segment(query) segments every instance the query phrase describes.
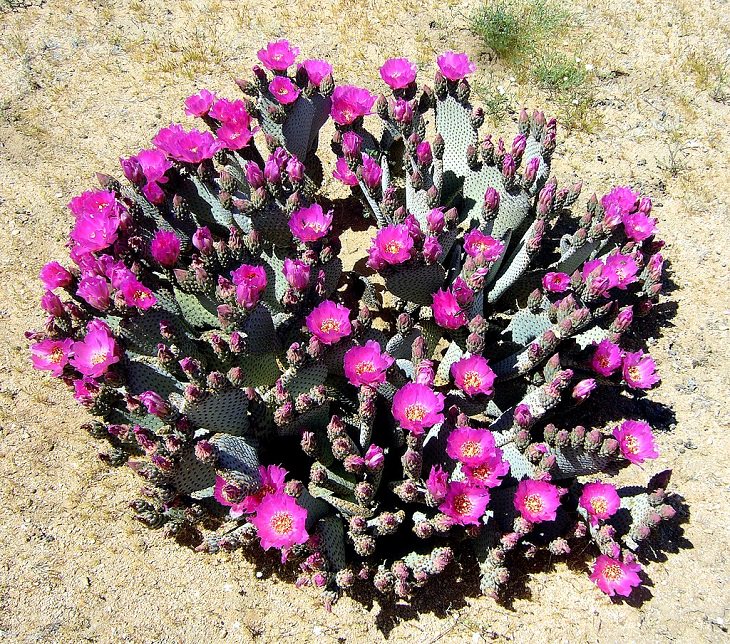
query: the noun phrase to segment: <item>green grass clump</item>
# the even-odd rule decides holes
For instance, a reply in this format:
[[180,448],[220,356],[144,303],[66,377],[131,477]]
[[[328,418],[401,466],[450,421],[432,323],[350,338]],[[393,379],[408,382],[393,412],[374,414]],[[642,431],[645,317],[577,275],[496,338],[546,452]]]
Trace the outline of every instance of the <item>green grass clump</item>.
[[533,79],[541,88],[553,92],[569,92],[583,85],[587,79],[587,73],[585,67],[574,59],[560,53],[554,53],[540,57],[530,70],[530,74]]

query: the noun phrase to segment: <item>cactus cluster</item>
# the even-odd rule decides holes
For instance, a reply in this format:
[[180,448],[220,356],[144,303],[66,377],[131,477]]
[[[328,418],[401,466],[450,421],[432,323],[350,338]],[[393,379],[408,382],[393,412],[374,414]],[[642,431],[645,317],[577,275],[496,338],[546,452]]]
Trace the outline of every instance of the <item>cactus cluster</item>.
[[[186,112],[205,121],[206,131],[171,124],[155,135],[152,147],[120,161],[126,181],[100,174],[101,190],[86,192],[71,200],[70,268],[53,261],[43,267],[45,329],[28,333],[34,366],[62,379],[96,418],[86,429],[109,444],[101,458],[113,465],[127,464],[146,480],[139,499],[131,504],[140,522],[192,540],[202,552],[259,544],[299,570],[298,585],[322,587],[329,602],[345,589],[368,583],[388,597],[406,598],[473,549],[480,564],[482,592],[496,596],[504,589],[519,554],[531,557],[539,548],[561,556],[592,541],[596,555],[592,579],[607,594],[627,595],[641,582],[636,550],[657,523],[674,515],[665,495],[668,475],[655,477],[646,488],[615,489],[604,476],[658,455],[651,427],[640,419],[617,419],[601,405],[609,391],[635,397],[658,382],[651,356],[621,346],[626,330],[651,312],[661,290],[663,261],[649,199],[624,186],[588,200],[584,214],[570,214],[582,186],[559,187],[549,170],[556,143],[556,120],[522,110],[512,142],[480,134],[484,113],[471,105],[468,76],[475,68],[464,53],[441,54],[432,87],[416,85],[416,67],[406,59],[389,59],[380,70],[387,94],[334,83],[330,64],[320,60],[295,61],[300,50],[280,40],[262,49],[251,79],[236,81],[244,96],[231,101],[204,90],[186,100]],[[372,238],[352,270],[343,270],[339,245],[346,212],[370,220]],[[326,171],[351,188],[352,195],[336,215],[320,193]],[[333,163],[328,171],[318,153],[319,133],[331,117]]]

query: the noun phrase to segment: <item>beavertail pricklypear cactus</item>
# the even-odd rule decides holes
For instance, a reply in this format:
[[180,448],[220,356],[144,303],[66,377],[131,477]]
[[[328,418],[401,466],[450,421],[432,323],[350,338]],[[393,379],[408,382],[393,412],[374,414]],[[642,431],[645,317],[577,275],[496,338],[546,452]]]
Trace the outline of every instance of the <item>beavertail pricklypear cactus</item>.
[[[102,188],[71,199],[70,269],[54,261],[43,268],[45,329],[29,334],[33,364],[72,386],[75,398],[96,417],[86,428],[110,444],[101,457],[115,466],[127,462],[146,482],[133,506],[139,520],[194,542],[207,553],[257,542],[300,570],[299,585],[323,587],[330,602],[340,590],[368,583],[387,596],[403,598],[458,561],[471,546],[480,563],[482,591],[496,596],[508,581],[517,554],[545,548],[557,556],[593,541],[593,580],[605,593],[627,595],[639,584],[637,550],[656,525],[675,511],[664,501],[668,475],[655,477],[647,488],[615,489],[603,476],[658,456],[651,427],[638,418],[617,418],[618,401],[639,396],[658,381],[652,358],[624,342],[626,331],[651,311],[661,289],[662,261],[649,199],[624,186],[589,200],[584,214],[571,215],[582,186],[560,187],[549,171],[556,144],[556,121],[522,110],[512,141],[482,134],[483,112],[471,104],[468,76],[475,69],[463,53],[440,55],[433,88],[416,86],[416,67],[406,59],[390,59],[380,69],[387,95],[334,83],[330,64],[316,59],[296,64],[299,50],[280,40],[262,49],[252,79],[236,81],[246,97],[231,101],[204,90],[186,99],[186,112],[205,121],[209,132],[172,124],[155,135],[152,147],[120,161],[126,181],[100,175]],[[346,210],[372,223],[354,270],[343,272],[338,233]],[[326,174],[350,186],[363,208],[350,198],[336,214],[320,192]],[[333,161],[317,155],[321,130],[331,117]]]

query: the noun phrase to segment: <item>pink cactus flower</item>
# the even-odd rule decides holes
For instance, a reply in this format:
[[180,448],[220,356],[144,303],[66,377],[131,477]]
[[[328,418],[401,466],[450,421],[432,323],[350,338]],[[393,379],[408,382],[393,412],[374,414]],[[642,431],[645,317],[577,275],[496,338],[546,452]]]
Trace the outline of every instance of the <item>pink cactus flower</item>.
[[440,234],[444,230],[445,224],[445,216],[442,208],[439,207],[431,210],[426,217],[428,229],[432,234]]
[[500,485],[504,476],[509,472],[510,466],[508,461],[504,460],[500,449],[495,447],[492,453],[486,456],[479,464],[472,466],[468,465],[464,465],[462,469],[468,481],[471,485],[492,488]]
[[232,101],[225,99],[217,99],[210,109],[209,116],[217,120],[223,124],[238,123],[244,126],[248,129],[250,125],[251,120],[244,101],[239,99]]
[[325,300],[315,308],[306,318],[306,323],[308,330],[323,343],[327,345],[331,345],[338,342],[343,338],[349,336],[352,331],[350,319],[350,310],[346,307],[329,300]]
[[432,149],[430,143],[427,141],[423,141],[417,145],[416,150],[416,155],[417,163],[421,166],[429,167],[432,163],[433,157]]
[[143,149],[136,156],[129,158],[135,160],[144,176],[145,182],[142,188],[143,193],[148,200],[153,203],[158,204],[164,201],[165,196],[161,186],[168,182],[168,178],[164,175],[172,166],[172,164],[161,150],[155,149]]
[[413,118],[413,108],[410,102],[406,101],[403,99],[398,99],[392,103],[392,110],[393,118],[399,123],[410,123]]
[[245,513],[251,513],[255,512],[266,497],[270,495],[280,495],[284,493],[287,470],[282,467],[273,465],[267,466],[259,466],[258,471],[261,482],[260,488],[254,493],[245,497],[241,503],[241,507]]
[[467,233],[464,238],[464,249],[469,256],[476,258],[480,258],[486,263],[494,261],[499,258],[504,248],[504,244],[500,241],[475,229]]
[[548,482],[529,479],[525,479],[518,484],[514,499],[514,506],[520,513],[523,519],[532,523],[555,520],[560,501],[560,497],[565,491]]
[[296,59],[300,52],[299,48],[289,44],[288,40],[282,39],[277,41],[268,43],[265,49],[262,49],[257,52],[257,57],[266,68],[273,71],[286,71],[288,67],[294,64]]
[[462,79],[476,70],[476,65],[470,61],[467,55],[463,53],[457,53],[452,51],[448,51],[438,56],[437,61],[438,67],[445,78],[452,81],[457,81]]
[[355,173],[350,170],[347,160],[343,157],[339,157],[337,160],[335,170],[333,170],[333,177],[345,185],[350,186],[358,185],[358,179]]
[[390,265],[396,265],[404,263],[410,259],[413,248],[414,242],[406,225],[405,224],[387,226],[380,229],[373,241],[373,245],[376,249],[379,257],[385,262]]
[[333,219],[332,211],[325,213],[320,205],[315,203],[308,207],[299,209],[292,214],[289,221],[289,227],[294,237],[303,242],[313,242],[318,240],[327,235],[330,229]]
[[269,91],[275,99],[275,100],[284,105],[288,105],[296,101],[302,91],[288,78],[283,76],[275,76],[269,85]]
[[101,388],[98,382],[91,378],[84,376],[83,378],[74,380],[73,383],[75,400],[84,407],[89,408],[93,406],[97,396],[101,390]]
[[291,156],[286,163],[286,173],[291,183],[297,183],[301,182],[304,176],[305,172],[304,164],[294,156]]
[[93,325],[87,325],[87,332],[83,341],[74,342],[72,348],[74,356],[69,362],[82,374],[91,378],[97,378],[103,375],[111,365],[120,361],[118,347],[114,338],[108,328],[101,325]]
[[618,442],[622,455],[629,461],[634,464],[640,464],[649,459],[653,459],[657,458],[659,454],[651,428],[649,424],[643,421],[637,421],[627,420],[613,430],[613,436]]
[[429,264],[435,263],[441,255],[443,249],[436,236],[429,236],[424,239],[422,252],[425,261]]
[[583,488],[579,504],[589,515],[591,525],[597,526],[601,520],[606,520],[615,514],[618,510],[620,506],[620,499],[615,487],[610,484],[598,482],[587,483]]
[[310,279],[311,269],[310,265],[300,260],[293,260],[287,257],[284,261],[283,270],[284,277],[289,285],[294,289],[298,291],[303,291],[308,286]]
[[472,486],[464,482],[450,482],[445,500],[439,506],[439,510],[452,519],[457,525],[478,525],[485,512],[490,499],[489,492],[483,487]]
[[384,82],[393,90],[402,89],[407,87],[415,81],[417,70],[415,65],[406,58],[390,58],[380,68],[380,75]]
[[135,307],[141,310],[147,310],[156,304],[157,299],[150,289],[145,286],[134,277],[131,276],[124,279],[119,288],[124,298],[125,304],[131,307]]
[[223,477],[217,476],[216,477],[214,488],[214,499],[220,504],[230,508],[230,516],[235,519],[240,517],[245,513],[243,499],[237,503],[231,501],[228,492],[228,485]]
[[210,132],[202,132],[197,130],[185,131],[181,125],[173,124],[165,128],[161,129],[153,139],[153,144],[168,156],[179,161],[196,164],[213,157],[216,152],[223,146],[222,142],[216,140]]
[[489,455],[493,454],[496,448],[494,436],[490,431],[483,429],[475,429],[468,427],[458,427],[452,430],[447,439],[446,453],[453,459],[470,466],[476,466],[483,462]]
[[377,97],[370,94],[367,90],[353,86],[342,85],[335,88],[332,97],[331,115],[334,121],[340,125],[350,125],[359,117],[369,114],[372,107]]
[[123,209],[116,201],[113,193],[101,191],[87,192],[71,200],[69,207],[76,217],[76,223],[70,234],[71,239],[75,241],[82,253],[93,253],[108,247],[116,241]]
[[591,360],[591,368],[598,374],[605,377],[609,377],[621,366],[622,360],[621,348],[607,339],[605,339],[598,344]]
[[54,377],[59,377],[62,375],[64,368],[69,361],[69,356],[72,351],[74,343],[72,339],[67,339],[61,340],[56,340],[46,339],[34,344],[30,346],[32,364],[35,369],[50,371]]
[[549,272],[543,277],[542,282],[543,287],[547,292],[556,293],[561,293],[567,291],[570,287],[571,277],[565,273],[559,272]]
[[67,287],[73,283],[73,275],[59,263],[54,261],[48,263],[43,266],[40,272],[39,277],[47,290],[52,290],[58,287]]
[[252,309],[259,302],[261,295],[265,289],[267,284],[267,277],[264,267],[244,264],[231,273],[232,282],[236,287],[236,299],[239,305],[248,310]]
[[521,403],[516,406],[513,413],[513,417],[516,424],[521,427],[525,427],[529,426],[532,421],[533,416],[529,406],[527,404]]
[[382,175],[382,170],[380,164],[373,158],[363,153],[362,158],[363,163],[361,168],[363,181],[369,189],[374,190],[380,186]]
[[98,191],[87,191],[71,199],[68,206],[77,219],[82,216],[89,216],[93,217],[102,213],[108,213],[115,212],[117,218],[120,207],[113,192],[96,190]]
[[217,142],[220,146],[230,150],[240,150],[248,146],[252,139],[254,132],[246,124],[236,121],[232,121],[226,123],[216,130],[219,141]]
[[392,409],[393,415],[402,428],[406,429],[417,435],[423,434],[424,430],[442,422],[444,418],[442,413],[444,405],[444,398],[443,394],[435,392],[427,386],[419,383],[408,383],[396,392],[393,399]]
[[342,135],[342,150],[345,157],[352,158],[359,158],[361,154],[362,142],[362,137],[352,130],[349,130]]
[[625,216],[623,220],[625,232],[628,238],[634,241],[640,242],[657,233],[656,220],[640,212],[635,213]]
[[454,379],[456,386],[470,397],[481,394],[488,395],[492,395],[493,391],[493,386],[496,376],[494,372],[489,366],[487,360],[481,356],[477,355],[472,355],[452,364],[451,369],[451,375]]
[[344,357],[344,372],[350,383],[358,387],[366,385],[376,387],[384,383],[386,379],[386,372],[394,364],[394,359],[386,353],[381,352],[381,348],[378,342],[369,339],[364,346],[355,346],[348,350]]
[[155,235],[151,243],[150,252],[154,260],[164,267],[171,268],[177,263],[181,250],[181,243],[179,238],[174,232],[168,231],[158,230]]
[[190,95],[185,101],[185,114],[191,116],[202,117],[207,115],[216,98],[215,94],[206,89],[202,89],[198,94]]
[[46,291],[40,302],[42,309],[50,315],[59,317],[64,315],[65,311],[61,299],[51,291]]
[[171,412],[170,404],[161,397],[157,392],[149,390],[139,394],[138,398],[149,414],[161,418],[167,417]]
[[201,227],[196,230],[192,237],[192,243],[194,247],[204,255],[209,254],[213,249],[213,239],[210,231],[208,227]]
[[258,507],[255,517],[250,520],[257,529],[262,548],[266,550],[272,548],[287,549],[297,544],[303,544],[310,538],[305,527],[307,511],[296,503],[295,499],[285,494],[268,495]]
[[441,327],[452,330],[460,328],[466,325],[468,321],[466,314],[461,308],[455,295],[451,290],[445,290],[441,289],[433,294],[433,313],[435,322]]
[[639,563],[621,562],[606,555],[599,555],[596,561],[590,578],[602,592],[610,596],[618,595],[629,596],[634,588],[642,584],[638,574],[642,569]]
[[432,496],[436,503],[441,503],[446,497],[448,490],[448,473],[443,470],[439,464],[431,467],[430,473],[428,478],[426,481],[426,487],[430,495]]
[[587,399],[597,386],[596,380],[592,378],[587,379],[584,379],[577,383],[572,392],[572,397],[581,402]]
[[635,211],[636,209],[639,194],[632,191],[629,187],[623,186],[616,186],[607,194],[602,197],[601,204],[606,212],[610,210],[617,212],[620,220],[625,216]]
[[104,277],[96,275],[85,275],[80,281],[76,294],[91,306],[101,311],[107,310],[111,301],[112,285]]
[[661,380],[656,371],[656,365],[651,356],[641,351],[630,353],[626,353],[623,358],[622,365],[622,374],[625,381],[630,388],[637,389],[649,389]]
[[324,78],[332,74],[333,69],[331,64],[325,60],[313,59],[308,59],[303,62],[303,66],[307,74],[309,81],[315,86],[319,86]]
[[636,277],[638,270],[638,265],[632,256],[618,254],[607,256],[605,263],[604,274],[608,276],[609,282],[611,288],[615,287],[624,290],[632,283],[636,281]]
[[371,444],[366,452],[364,456],[364,462],[367,468],[374,471],[380,469],[384,463],[384,452],[382,448],[374,444]]

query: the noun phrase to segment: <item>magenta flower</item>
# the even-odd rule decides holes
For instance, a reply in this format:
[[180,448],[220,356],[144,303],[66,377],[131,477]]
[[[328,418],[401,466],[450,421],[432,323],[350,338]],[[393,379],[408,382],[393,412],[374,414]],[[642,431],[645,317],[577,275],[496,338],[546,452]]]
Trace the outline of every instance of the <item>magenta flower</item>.
[[271,184],[278,184],[281,179],[281,167],[276,158],[272,154],[265,164],[263,173],[265,180]]
[[427,167],[431,165],[433,159],[433,155],[431,146],[428,141],[423,141],[417,145],[416,150],[416,155],[417,163],[421,166],[425,166]]
[[51,291],[46,291],[40,301],[42,309],[52,316],[63,316],[65,311],[61,299]]
[[142,190],[146,198],[153,203],[158,204],[164,202],[164,193],[160,184],[164,184],[168,182],[168,178],[164,175],[172,166],[172,164],[161,150],[155,149],[143,149],[134,157],[130,157],[138,163],[145,180]]
[[309,80],[314,86],[319,86],[323,79],[332,73],[333,70],[331,64],[324,60],[314,59],[308,59],[303,62],[303,64]]
[[443,249],[436,236],[427,236],[424,240],[422,252],[423,252],[424,260],[430,264],[435,263],[441,255]]
[[445,226],[445,216],[442,208],[438,207],[431,210],[426,217],[428,229],[433,234],[438,234],[442,232]]
[[68,338],[61,341],[46,339],[34,344],[30,346],[32,364],[35,369],[50,371],[53,376],[57,377],[61,376],[65,366],[69,361],[69,356],[72,350],[74,343],[72,339]]
[[296,101],[302,91],[288,78],[283,76],[275,76],[269,85],[269,91],[278,102],[284,105],[290,104]]
[[485,512],[490,499],[489,493],[485,488],[473,486],[463,482],[450,482],[445,499],[439,506],[439,510],[452,519],[457,525],[478,525]]
[[307,511],[296,503],[295,499],[285,494],[277,494],[273,495],[267,495],[257,509],[256,515],[250,520],[257,529],[262,548],[266,550],[272,548],[286,549],[298,544],[304,543],[310,538],[305,527]]
[[380,68],[380,75],[384,82],[393,90],[402,89],[406,88],[415,80],[417,71],[416,66],[406,58],[390,58]]
[[603,273],[609,278],[610,288],[616,287],[622,290],[626,289],[628,285],[636,281],[636,277],[638,270],[638,265],[632,256],[618,254],[607,256],[605,263],[605,267]]
[[116,241],[122,210],[121,206],[116,202],[113,193],[98,191],[96,192],[87,192],[71,200],[69,207],[76,217],[76,223],[70,235],[83,253],[92,253],[108,247]]
[[474,396],[480,394],[491,395],[493,392],[493,386],[496,376],[492,369],[490,368],[486,359],[481,356],[473,355],[452,364],[451,369],[451,375],[454,379],[456,386],[469,396]]
[[107,310],[111,301],[112,286],[104,277],[95,275],[85,275],[80,281],[76,294],[93,307],[101,311]]
[[236,502],[231,501],[231,498],[236,498],[231,492],[233,491],[237,497],[240,491],[234,486],[229,486],[222,477],[216,476],[214,488],[214,499],[220,504],[230,508],[230,516],[235,519],[241,517],[245,512],[243,500]]
[[448,437],[446,451],[451,458],[469,466],[476,466],[483,462],[489,455],[493,454],[496,447],[494,437],[490,431],[482,429],[474,429],[467,427],[459,427],[450,432]]
[[413,109],[410,102],[406,101],[403,99],[398,99],[393,104],[392,111],[395,121],[402,123],[411,123],[413,116]]
[[456,297],[452,291],[442,289],[433,294],[433,313],[435,322],[441,327],[454,330],[466,325],[468,321],[465,313],[460,307]]
[[244,264],[231,273],[232,282],[236,287],[236,299],[239,305],[248,310],[252,309],[259,301],[262,293],[265,289],[267,284],[267,278],[265,270],[262,266],[256,266]]
[[386,379],[386,371],[394,364],[394,359],[386,353],[381,352],[381,348],[378,342],[369,339],[364,346],[355,346],[348,350],[344,357],[344,372],[351,384],[358,387],[366,385],[376,387],[384,383]]
[[196,230],[192,237],[192,243],[194,247],[204,255],[209,254],[213,249],[213,239],[210,231],[208,227],[201,227]]
[[610,484],[598,482],[587,483],[583,488],[579,503],[580,506],[585,509],[589,516],[591,525],[596,526],[600,520],[604,520],[609,518],[617,512],[620,506],[620,499],[615,487]]
[[417,435],[422,434],[424,430],[442,422],[444,418],[442,413],[444,405],[444,398],[443,394],[435,392],[427,386],[419,383],[408,383],[396,392],[393,398],[392,411],[394,417],[399,423],[401,427],[408,430]]
[[622,353],[620,347],[613,343],[608,339],[604,339],[596,348],[591,361],[591,368],[598,374],[605,377],[609,377],[621,366],[622,360]]
[[345,185],[350,186],[358,185],[358,179],[355,173],[350,170],[347,160],[343,157],[338,157],[336,164],[335,170],[333,170],[333,177]]
[[211,132],[202,132],[197,130],[185,131],[181,125],[173,124],[165,128],[161,129],[153,139],[153,144],[168,156],[181,162],[198,163],[211,158],[222,146],[222,142],[216,141]]
[[641,351],[630,353],[626,353],[623,358],[622,365],[622,375],[628,386],[634,389],[648,389],[660,381],[660,377],[656,372],[656,365],[651,356]]
[[303,291],[309,283],[311,271],[311,266],[300,260],[293,260],[287,257],[284,261],[283,272],[285,279],[292,288],[298,291]]
[[294,212],[290,218],[289,223],[289,227],[294,237],[303,242],[313,242],[318,240],[325,236],[329,232],[333,218],[332,212],[324,213],[320,205],[315,203],[306,208],[302,208]]
[[249,129],[248,125],[238,121],[232,121],[226,123],[216,130],[216,133],[219,138],[218,144],[230,150],[240,150],[248,145],[253,137],[253,131]]
[[222,124],[239,123],[249,129],[250,123],[250,116],[247,111],[245,102],[239,99],[232,101],[223,98],[216,100],[210,109],[209,116],[217,120]]
[[370,94],[367,90],[353,86],[342,85],[335,88],[332,97],[331,115],[334,121],[340,125],[351,125],[356,119],[369,113],[377,97]]
[[623,563],[606,555],[599,555],[596,561],[590,578],[602,592],[610,596],[617,594],[623,596],[629,596],[633,588],[638,586],[642,583],[638,574],[642,569],[639,563]]
[[69,361],[81,374],[92,378],[97,378],[104,374],[112,364],[119,362],[118,349],[115,339],[106,326],[88,324],[87,331],[83,341],[73,342],[73,349],[74,357]]
[[65,287],[70,285],[73,281],[73,275],[59,263],[54,261],[46,264],[42,267],[39,276],[47,290],[52,290],[58,287]]
[[206,89],[202,89],[198,94],[190,95],[185,101],[185,115],[201,117],[207,115],[216,98],[215,94]]
[[464,238],[464,249],[469,256],[476,258],[481,257],[484,262],[492,262],[499,258],[504,248],[504,244],[500,241],[475,229],[467,233]]
[[495,448],[492,453],[488,455],[478,464],[473,466],[465,465],[462,468],[469,484],[476,486],[481,486],[490,488],[500,486],[502,478],[509,472],[510,467],[509,462],[503,459],[502,452],[499,448]]
[[588,398],[597,385],[595,379],[591,378],[584,379],[577,383],[572,392],[572,397],[581,402]]
[[77,219],[82,216],[88,215],[92,217],[102,213],[116,212],[118,217],[119,204],[116,202],[116,198],[114,193],[110,191],[87,191],[71,199],[68,206]]
[[130,276],[125,279],[119,287],[124,299],[126,306],[135,307],[141,310],[146,310],[155,305],[157,299],[149,288],[145,286],[134,277]]
[[632,191],[629,187],[623,186],[615,186],[609,193],[602,197],[601,204],[605,211],[614,210],[619,214],[620,219],[636,210],[639,194]]
[[270,495],[280,495],[284,493],[287,472],[283,467],[273,465],[267,466],[259,466],[258,471],[261,482],[260,488],[253,494],[246,496],[241,503],[242,508],[245,513],[251,513],[255,512],[266,497]]
[[431,467],[430,473],[428,478],[426,481],[426,487],[430,495],[432,496],[436,503],[441,503],[446,497],[448,490],[448,473],[443,470],[439,464]]
[[290,182],[295,183],[301,182],[304,176],[305,172],[304,164],[293,155],[286,163],[286,172]]
[[181,251],[181,244],[180,240],[174,232],[168,231],[158,230],[155,235],[151,243],[150,250],[152,257],[156,261],[162,266],[169,268],[174,266],[177,262]]
[[385,457],[383,449],[375,444],[371,444],[366,452],[364,456],[364,462],[367,468],[374,471],[379,469],[383,466]]
[[443,76],[452,81],[457,81],[462,79],[476,70],[476,65],[469,60],[468,56],[464,53],[457,53],[452,51],[448,51],[438,56],[437,61],[438,66]]
[[362,137],[352,130],[349,130],[342,135],[342,146],[343,154],[347,157],[353,158],[360,157],[362,144]]
[[314,335],[323,343],[327,345],[331,345],[338,342],[343,338],[349,336],[352,330],[351,323],[349,318],[350,312],[348,308],[342,305],[329,300],[325,300],[314,309],[306,318],[306,325],[310,332]]
[[651,428],[649,424],[643,421],[637,421],[627,420],[613,430],[613,436],[618,442],[622,455],[629,461],[634,464],[640,464],[649,459],[657,458],[659,454]]
[[157,392],[149,390],[139,394],[138,398],[149,414],[161,418],[167,417],[171,412],[170,404],[161,397]]
[[265,49],[262,49],[257,52],[257,57],[266,68],[273,71],[286,71],[289,66],[293,65],[300,52],[299,48],[290,45],[288,40],[282,39],[277,41],[268,43]]
[[379,257],[388,264],[393,265],[401,264],[410,259],[414,243],[407,226],[403,224],[398,225],[393,225],[382,228],[378,231],[373,241],[373,245],[376,249]]
[[549,272],[543,277],[542,282],[543,287],[547,292],[558,293],[566,292],[570,286],[570,276],[565,273],[559,272]]
[[84,376],[83,378],[74,380],[73,382],[74,392],[74,397],[77,402],[83,406],[88,408],[94,405],[97,396],[101,389],[100,385],[93,379]]
[[380,164],[373,158],[363,153],[362,158],[363,162],[362,167],[362,179],[366,186],[372,190],[377,188],[380,184],[382,176],[382,170]]
[[560,506],[560,496],[565,492],[556,486],[548,482],[529,479],[525,479],[518,484],[514,499],[514,506],[520,513],[523,519],[532,523],[555,520],[558,507]]
[[529,426],[532,421],[532,413],[529,406],[527,404],[521,403],[516,406],[513,413],[513,417],[516,424],[521,427],[525,427]]
[[623,220],[625,232],[628,238],[638,242],[646,239],[657,232],[656,220],[640,212],[625,216]]

